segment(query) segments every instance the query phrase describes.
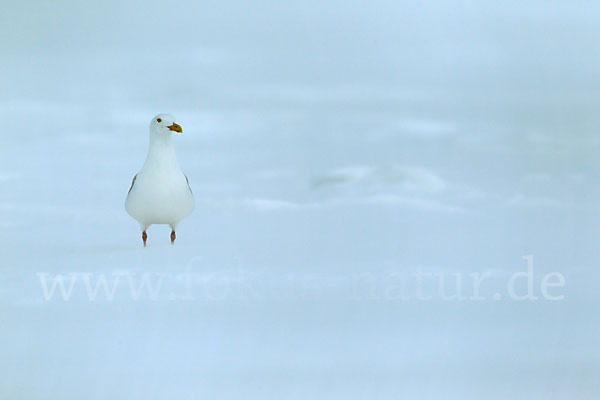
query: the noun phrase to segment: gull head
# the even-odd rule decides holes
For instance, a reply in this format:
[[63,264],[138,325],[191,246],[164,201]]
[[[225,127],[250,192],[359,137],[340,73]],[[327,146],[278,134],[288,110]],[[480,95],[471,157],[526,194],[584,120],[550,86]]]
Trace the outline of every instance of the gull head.
[[181,133],[182,131],[182,127],[175,123],[175,117],[169,114],[160,114],[155,116],[150,123],[150,129],[151,133],[157,133],[171,136],[172,132]]

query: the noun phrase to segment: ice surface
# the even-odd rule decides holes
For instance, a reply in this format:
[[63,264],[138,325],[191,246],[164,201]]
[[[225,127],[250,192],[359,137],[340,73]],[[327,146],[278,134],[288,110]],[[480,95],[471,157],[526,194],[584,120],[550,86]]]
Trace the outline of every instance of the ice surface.
[[[591,3],[505,2],[284,2],[103,2],[99,4],[12,2],[0,14],[0,119],[0,399],[199,399],[598,399],[600,363],[598,301],[599,174],[598,43],[600,8]],[[196,195],[197,211],[180,225],[176,245],[170,247],[168,227],[151,227],[147,248],[142,248],[137,224],[124,212],[123,203],[132,178],[141,166],[146,152],[149,118],[161,112],[173,113],[185,131],[175,139],[179,160]],[[486,300],[445,300],[436,295],[435,275],[423,287],[425,300],[417,298],[415,276],[418,272],[443,275],[450,294],[455,273],[463,277],[466,296],[472,296],[469,274],[490,274],[480,291]],[[536,302],[507,299],[505,286],[512,275],[527,270],[526,255],[534,255]],[[566,286],[550,290],[566,298],[552,302],[541,297],[540,282],[551,271],[563,274]]]

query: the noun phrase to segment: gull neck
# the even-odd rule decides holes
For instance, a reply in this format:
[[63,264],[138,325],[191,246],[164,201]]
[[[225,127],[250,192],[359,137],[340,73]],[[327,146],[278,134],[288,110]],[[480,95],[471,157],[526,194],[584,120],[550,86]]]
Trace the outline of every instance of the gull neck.
[[149,143],[148,151],[144,167],[154,167],[158,168],[173,167],[177,167],[177,162],[174,148],[172,144],[172,139],[170,134],[166,135],[162,133],[150,130]]

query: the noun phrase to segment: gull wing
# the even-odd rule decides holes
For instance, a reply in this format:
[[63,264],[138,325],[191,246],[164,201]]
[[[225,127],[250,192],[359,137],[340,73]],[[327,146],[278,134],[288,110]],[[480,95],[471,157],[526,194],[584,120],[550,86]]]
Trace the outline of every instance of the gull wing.
[[137,174],[136,174],[133,179],[131,185],[130,190],[129,188],[128,194],[130,193],[135,183],[137,176]]
[[[191,191],[189,192],[193,194],[192,190],[189,184],[189,180],[187,176],[187,175],[184,174],[184,178],[185,177],[188,188]],[[135,182],[135,177],[134,180]]]

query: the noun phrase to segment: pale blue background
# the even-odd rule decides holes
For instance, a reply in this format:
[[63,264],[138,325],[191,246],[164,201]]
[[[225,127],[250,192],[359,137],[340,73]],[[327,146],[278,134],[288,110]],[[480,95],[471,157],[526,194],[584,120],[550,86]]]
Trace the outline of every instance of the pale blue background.
[[[210,1],[2,2],[0,28],[0,399],[200,399],[597,399],[600,395],[598,328],[599,197],[600,7],[584,1]],[[180,226],[176,247],[169,247],[167,227],[151,227],[148,249],[141,249],[138,227],[122,208],[125,194],[146,153],[148,122],[159,112],[172,112],[185,130],[174,142],[197,199],[197,212]],[[76,286],[71,299],[45,301],[37,273],[145,274],[168,274],[156,301],[144,293],[133,302],[124,283],[113,300],[88,301],[82,285]],[[493,274],[483,290],[487,301],[403,301],[389,296],[390,276],[409,275],[420,267],[427,272]],[[566,277],[565,300],[527,302],[491,299],[514,272],[525,271],[527,254],[535,255],[535,290],[545,272],[558,271]],[[195,299],[184,300],[185,283],[176,277],[189,267],[196,275],[192,283]],[[370,285],[360,286],[365,273]]]

